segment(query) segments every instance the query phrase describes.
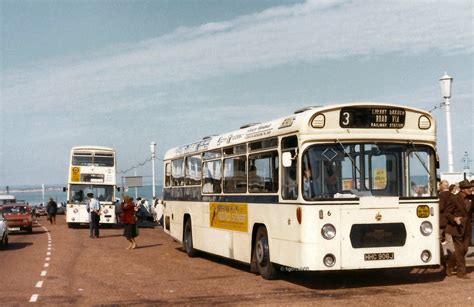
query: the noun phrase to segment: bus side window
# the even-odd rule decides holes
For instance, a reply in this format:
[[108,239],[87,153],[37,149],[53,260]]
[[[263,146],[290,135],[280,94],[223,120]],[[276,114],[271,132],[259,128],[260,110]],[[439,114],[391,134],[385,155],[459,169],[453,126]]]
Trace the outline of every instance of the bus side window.
[[202,187],[202,191],[204,194],[217,193],[221,193],[222,189],[221,188],[222,175],[221,174],[221,160],[214,160],[212,161],[204,162],[202,169],[202,180],[203,184]]
[[171,185],[171,166],[169,162],[168,161],[165,165],[165,185],[166,187],[170,187]]
[[183,186],[184,184],[184,176],[183,159],[179,159],[177,160],[173,160],[172,163],[172,169],[171,174],[172,182],[172,186]]

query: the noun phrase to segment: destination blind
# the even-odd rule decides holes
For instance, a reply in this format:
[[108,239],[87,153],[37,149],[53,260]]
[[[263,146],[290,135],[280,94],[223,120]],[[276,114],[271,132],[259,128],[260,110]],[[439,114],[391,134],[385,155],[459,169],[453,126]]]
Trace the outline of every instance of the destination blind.
[[404,127],[405,123],[405,110],[401,108],[379,107],[346,107],[341,109],[340,114],[340,126],[343,128],[386,128],[399,129]]

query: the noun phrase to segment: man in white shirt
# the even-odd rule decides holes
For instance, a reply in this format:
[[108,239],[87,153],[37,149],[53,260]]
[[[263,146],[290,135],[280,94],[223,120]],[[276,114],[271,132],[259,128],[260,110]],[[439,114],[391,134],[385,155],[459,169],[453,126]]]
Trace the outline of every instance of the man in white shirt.
[[93,193],[88,193],[87,196],[89,199],[88,203],[88,207],[90,215],[91,234],[91,238],[99,238],[99,232],[100,210],[100,205],[99,201],[95,198]]

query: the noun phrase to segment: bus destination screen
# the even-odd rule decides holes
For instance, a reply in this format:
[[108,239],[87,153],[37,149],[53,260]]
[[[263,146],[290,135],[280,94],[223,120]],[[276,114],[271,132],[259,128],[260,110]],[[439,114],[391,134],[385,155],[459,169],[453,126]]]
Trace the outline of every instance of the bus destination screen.
[[340,126],[343,128],[388,128],[399,129],[404,127],[405,121],[405,110],[401,108],[377,107],[346,107],[341,109],[340,114]]

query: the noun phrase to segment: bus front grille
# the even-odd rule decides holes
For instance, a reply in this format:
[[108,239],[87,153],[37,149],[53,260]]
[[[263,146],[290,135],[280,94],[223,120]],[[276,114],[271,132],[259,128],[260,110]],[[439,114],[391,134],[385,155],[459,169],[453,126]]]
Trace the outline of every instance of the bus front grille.
[[353,248],[360,248],[383,247],[404,246],[406,239],[406,231],[404,223],[382,223],[380,224],[353,224],[351,230],[350,235],[351,243]]

